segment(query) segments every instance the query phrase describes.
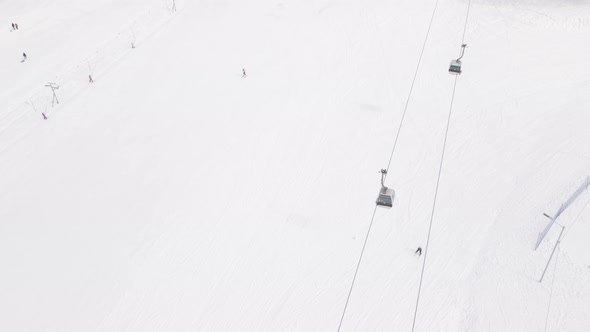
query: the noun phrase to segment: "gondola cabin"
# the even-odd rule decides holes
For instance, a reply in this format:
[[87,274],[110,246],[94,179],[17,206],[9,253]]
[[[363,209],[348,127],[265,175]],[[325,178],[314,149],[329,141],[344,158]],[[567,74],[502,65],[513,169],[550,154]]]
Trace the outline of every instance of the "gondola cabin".
[[377,206],[388,207],[388,208],[393,206],[392,205],[395,193],[394,190],[384,186],[380,189],[378,197],[376,201]]
[[461,61],[459,60],[452,60],[449,69],[449,73],[452,74],[458,75],[462,73],[461,66]]

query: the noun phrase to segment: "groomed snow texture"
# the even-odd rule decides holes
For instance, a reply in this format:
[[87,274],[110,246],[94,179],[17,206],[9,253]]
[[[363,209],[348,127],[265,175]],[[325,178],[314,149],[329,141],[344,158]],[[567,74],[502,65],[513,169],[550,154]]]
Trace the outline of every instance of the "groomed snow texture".
[[[411,331],[422,266],[427,258],[414,331],[590,331],[590,191],[581,195],[558,219],[566,230],[542,283],[538,281],[560,233],[556,225],[536,251],[534,243],[551,216],[590,174],[590,2],[582,0],[472,0],[466,29],[462,76],[448,75],[449,61],[459,56],[468,0],[439,0],[411,96],[410,89],[436,0],[177,0],[174,12],[171,0],[0,0],[0,331],[337,331],[379,192],[380,169],[387,166],[406,102],[407,110],[385,184],[397,192],[392,209],[377,209],[340,331]],[[425,248],[455,77],[457,82],[427,256],[413,255],[418,246]],[[54,106],[48,81],[59,85]]]

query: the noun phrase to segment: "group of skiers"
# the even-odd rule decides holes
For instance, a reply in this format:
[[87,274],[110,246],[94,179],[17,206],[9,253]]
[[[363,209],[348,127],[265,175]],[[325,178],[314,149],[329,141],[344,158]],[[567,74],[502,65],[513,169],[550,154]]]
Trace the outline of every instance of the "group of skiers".
[[[11,23],[12,29],[13,30],[18,30],[19,28],[18,24],[16,23]],[[23,52],[23,58],[21,62],[22,62],[26,61],[27,57],[26,53]]]

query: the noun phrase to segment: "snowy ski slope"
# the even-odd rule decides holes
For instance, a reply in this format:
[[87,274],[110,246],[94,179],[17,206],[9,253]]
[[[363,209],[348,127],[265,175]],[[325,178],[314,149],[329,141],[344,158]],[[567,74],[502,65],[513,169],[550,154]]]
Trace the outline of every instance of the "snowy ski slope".
[[[290,0],[176,0],[176,12],[167,0],[1,0],[0,11],[0,331],[412,331],[467,331],[590,331],[590,222],[590,192],[583,193],[558,219],[566,231],[542,283],[538,281],[560,232],[556,226],[536,251],[533,245],[548,219],[590,173],[590,43],[590,2],[581,0],[472,0],[465,32],[466,49],[461,77],[447,74],[449,61],[459,55],[469,0]],[[392,209],[374,209],[381,169],[389,166],[386,184],[397,191]],[[433,207],[449,111],[451,115],[434,212]],[[53,107],[48,82],[57,82],[59,103]],[[428,250],[421,257],[413,254],[418,246]],[[19,23],[18,31],[9,31],[13,22]]]

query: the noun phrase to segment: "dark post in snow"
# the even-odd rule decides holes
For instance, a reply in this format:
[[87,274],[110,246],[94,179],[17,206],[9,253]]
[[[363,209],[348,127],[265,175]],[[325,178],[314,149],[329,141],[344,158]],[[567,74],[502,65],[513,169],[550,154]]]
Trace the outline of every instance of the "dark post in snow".
[[58,105],[59,103],[59,101],[56,95],[55,90],[59,89],[59,86],[55,83],[50,82],[44,86],[51,88],[53,96],[52,101],[52,107],[53,107],[55,102],[57,102]]
[[548,260],[542,275],[539,281],[541,283],[547,270],[554,254],[556,250],[560,243],[562,234],[563,234],[565,227],[560,225],[558,225],[562,227],[561,231],[559,235],[556,243],[554,247]]
[[135,47],[136,37],[133,27],[133,26],[131,27],[132,39],[131,46],[134,50]]

